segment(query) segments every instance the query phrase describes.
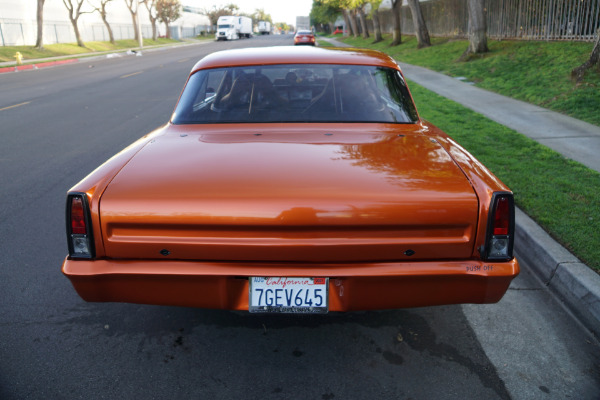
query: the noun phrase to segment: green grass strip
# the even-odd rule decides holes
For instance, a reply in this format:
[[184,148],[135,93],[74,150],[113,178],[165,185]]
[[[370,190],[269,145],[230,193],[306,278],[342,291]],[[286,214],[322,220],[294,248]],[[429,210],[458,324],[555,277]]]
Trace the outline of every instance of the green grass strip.
[[[117,40],[114,45],[109,42],[86,42],[85,47],[81,47],[74,43],[56,44],[45,45],[43,50],[39,50],[32,46],[12,46],[0,47],[0,62],[16,61],[14,56],[17,51],[23,55],[23,63],[27,63],[27,59],[38,59],[62,56],[74,56],[85,53],[104,52],[132,49],[138,47],[138,42],[135,40]],[[158,46],[179,43],[179,41],[171,39],[160,38],[155,41],[150,39],[143,39],[144,46]]]
[[521,134],[420,86],[410,81],[410,87],[421,116],[445,131],[483,163],[497,176],[514,191],[516,204],[529,215],[558,241],[596,271],[600,270],[600,174],[578,163],[573,161]]

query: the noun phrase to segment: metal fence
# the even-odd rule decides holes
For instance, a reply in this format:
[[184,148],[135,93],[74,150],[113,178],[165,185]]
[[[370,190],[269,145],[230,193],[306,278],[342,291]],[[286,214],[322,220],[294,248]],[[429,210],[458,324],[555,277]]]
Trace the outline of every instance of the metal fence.
[[[5,46],[34,45],[37,37],[37,21],[31,21],[4,19],[0,19],[0,45]],[[73,28],[70,22],[60,21],[44,21],[43,28],[43,36],[44,44],[69,43],[75,43],[76,39]],[[78,25],[83,42],[94,41],[109,41],[109,34],[105,25],[101,23],[84,24],[82,23]],[[185,26],[187,27],[171,26],[171,32],[174,38],[178,39],[198,36],[202,32],[209,30],[209,26],[198,25],[193,27]],[[135,37],[135,32],[132,24],[110,24],[113,34],[115,40],[132,39]],[[141,27],[143,38],[152,38],[152,26],[144,23]]]
[[[556,40],[589,41],[594,39],[594,34],[600,27],[600,0],[486,0],[486,10],[488,37],[495,39]],[[421,6],[430,35],[434,36],[464,38],[468,37],[468,19],[467,0],[432,0],[427,2],[422,2]],[[401,25],[403,34],[414,34],[414,27],[410,10],[407,5],[401,8]],[[380,15],[383,31],[388,32],[392,31],[391,11],[382,11]]]

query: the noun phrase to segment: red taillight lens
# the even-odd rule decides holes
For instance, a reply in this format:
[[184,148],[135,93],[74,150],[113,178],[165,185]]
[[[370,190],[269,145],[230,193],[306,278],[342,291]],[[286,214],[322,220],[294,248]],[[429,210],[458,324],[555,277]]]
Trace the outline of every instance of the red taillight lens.
[[72,258],[82,258],[89,259],[94,258],[95,255],[89,206],[87,200],[87,194],[79,192],[68,193],[66,205],[66,222],[67,238],[69,250],[69,256]]
[[86,230],[85,217],[83,203],[82,199],[79,197],[72,197],[71,202],[71,213],[70,217],[71,221],[71,232],[74,234],[85,234]]
[[513,258],[514,230],[515,223],[513,194],[509,192],[497,192],[493,194],[488,216],[488,221],[485,244],[480,251],[484,260],[509,260]]
[[496,201],[496,205],[494,218],[494,222],[493,235],[508,235],[509,231],[510,219],[510,208],[509,199],[506,197],[497,197]]

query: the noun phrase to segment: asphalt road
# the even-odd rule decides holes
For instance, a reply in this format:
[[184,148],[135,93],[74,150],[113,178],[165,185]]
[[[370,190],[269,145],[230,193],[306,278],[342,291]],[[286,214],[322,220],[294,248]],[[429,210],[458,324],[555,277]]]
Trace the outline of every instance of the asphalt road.
[[312,316],[263,316],[237,312],[123,304],[94,304],[81,301],[59,269],[67,250],[64,229],[64,195],[70,187],[119,150],[168,120],[188,73],[197,59],[216,50],[234,47],[291,44],[292,38],[273,36],[233,42],[206,43],[116,58],[95,59],[60,67],[0,75],[0,399],[170,399],[174,398],[317,399],[596,399],[600,397],[600,346],[529,272],[527,265],[502,301],[493,305],[469,305]]

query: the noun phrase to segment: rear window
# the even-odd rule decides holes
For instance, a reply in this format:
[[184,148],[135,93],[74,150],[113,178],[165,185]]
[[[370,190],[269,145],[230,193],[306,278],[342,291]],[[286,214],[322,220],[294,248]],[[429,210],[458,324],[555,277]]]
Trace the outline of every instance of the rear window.
[[343,65],[286,65],[237,67],[200,70],[191,76],[183,92],[172,119],[174,124],[200,124],[256,122],[362,122],[415,123],[418,117],[404,80],[397,70],[383,67]]

